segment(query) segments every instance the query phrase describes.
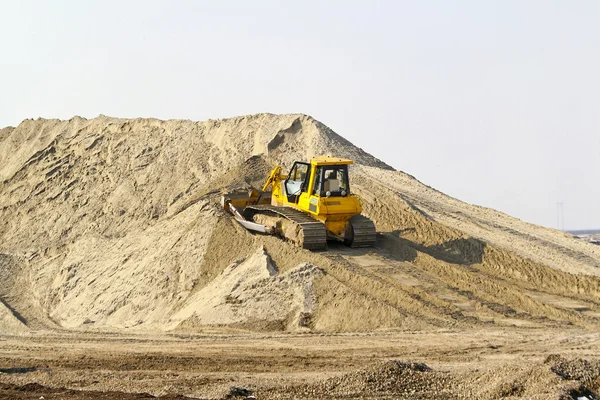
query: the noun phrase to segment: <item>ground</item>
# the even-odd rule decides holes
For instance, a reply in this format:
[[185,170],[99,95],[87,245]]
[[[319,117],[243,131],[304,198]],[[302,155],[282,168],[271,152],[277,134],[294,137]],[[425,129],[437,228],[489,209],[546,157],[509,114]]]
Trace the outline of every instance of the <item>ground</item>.
[[[481,390],[482,383],[471,378],[485,376],[490,371],[499,382],[485,384],[501,386],[523,377],[518,375],[540,366],[552,355],[559,355],[567,359],[594,359],[600,346],[600,333],[578,330],[551,330],[514,328],[510,329],[479,329],[470,331],[402,332],[387,331],[364,334],[261,334],[237,332],[210,332],[193,335],[124,335],[76,332],[29,335],[25,337],[6,336],[0,338],[0,399],[77,399],[88,398],[135,399],[153,396],[185,396],[197,398],[223,398],[238,393],[263,398],[285,397],[295,391],[302,393],[311,387],[317,388],[314,398],[354,398],[370,394],[355,387],[345,396],[337,387],[330,390],[321,383],[367,369],[389,360],[423,363],[433,370],[432,374],[444,374],[457,383],[440,389],[440,398],[456,398]],[[401,398],[394,387],[388,387],[376,397]],[[429,393],[415,382],[415,397]],[[568,387],[569,379],[558,385]]]

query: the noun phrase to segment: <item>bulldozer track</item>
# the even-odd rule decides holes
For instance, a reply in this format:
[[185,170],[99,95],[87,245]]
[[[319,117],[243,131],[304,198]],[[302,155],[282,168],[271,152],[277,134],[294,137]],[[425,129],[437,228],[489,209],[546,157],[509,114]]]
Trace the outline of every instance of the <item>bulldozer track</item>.
[[299,236],[303,238],[302,243],[296,243],[300,246],[309,250],[322,250],[327,248],[327,235],[325,225],[302,212],[289,207],[281,207],[269,205],[248,205],[244,211],[251,210],[258,212],[271,212],[279,215],[293,222],[299,226],[303,234]]
[[376,240],[376,231],[374,223],[368,218],[361,215],[354,215],[350,220],[353,232],[353,239],[351,243],[351,247],[370,247],[374,245]]

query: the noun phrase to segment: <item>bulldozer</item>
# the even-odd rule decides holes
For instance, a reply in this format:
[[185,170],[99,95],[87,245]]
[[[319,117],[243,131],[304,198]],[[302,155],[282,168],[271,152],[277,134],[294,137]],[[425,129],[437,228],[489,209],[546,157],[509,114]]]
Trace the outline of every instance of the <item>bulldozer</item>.
[[316,157],[307,162],[296,161],[287,175],[281,173],[282,167],[278,166],[273,169],[261,190],[237,191],[223,194],[221,201],[222,206],[233,215],[236,221],[249,230],[266,234],[278,235],[306,249],[313,250],[327,250],[327,240],[340,241],[352,247],[369,247],[375,245],[376,231],[373,221],[361,214],[362,208],[359,198],[350,191],[349,168],[353,160],[329,157]]

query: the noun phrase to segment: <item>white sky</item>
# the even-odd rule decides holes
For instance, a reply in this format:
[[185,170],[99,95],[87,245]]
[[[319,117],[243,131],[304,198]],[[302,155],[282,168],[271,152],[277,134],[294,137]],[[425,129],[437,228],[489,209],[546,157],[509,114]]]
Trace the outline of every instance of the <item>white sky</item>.
[[75,115],[91,118],[101,114],[122,117],[182,118],[200,120],[263,112],[283,113],[300,112],[312,115],[363,149],[427,184],[464,201],[495,208],[530,222],[557,227],[557,202],[564,202],[565,229],[600,228],[600,1],[501,0],[495,1],[199,1],[0,1],[0,126],[17,125],[22,119],[39,117],[67,119]]

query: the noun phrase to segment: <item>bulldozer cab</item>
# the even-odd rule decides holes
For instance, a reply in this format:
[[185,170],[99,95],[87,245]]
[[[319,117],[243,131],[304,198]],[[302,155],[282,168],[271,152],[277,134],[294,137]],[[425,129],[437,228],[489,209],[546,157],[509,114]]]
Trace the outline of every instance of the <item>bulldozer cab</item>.
[[[308,196],[329,197],[345,197],[350,194],[349,177],[347,164],[320,165],[313,165],[303,162],[295,162],[284,182],[285,193],[288,202],[298,204],[300,196],[306,192]],[[311,175],[315,175],[313,179]]]
[[299,162],[295,162],[284,183],[287,198],[289,202],[297,204],[299,197],[303,192],[307,192],[310,177],[311,167],[310,163]]
[[312,194],[317,196],[328,197],[344,197],[348,195],[350,191],[349,188],[348,169],[347,165],[330,165],[326,166],[318,166],[315,171],[315,176]]

